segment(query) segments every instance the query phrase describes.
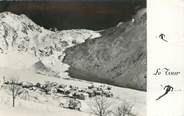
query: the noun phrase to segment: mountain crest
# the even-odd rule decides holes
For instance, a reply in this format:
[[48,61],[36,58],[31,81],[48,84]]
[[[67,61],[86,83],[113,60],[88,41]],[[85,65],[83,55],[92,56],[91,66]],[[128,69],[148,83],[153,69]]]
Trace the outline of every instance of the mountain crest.
[[[62,59],[65,55],[63,51],[67,48],[78,44],[83,42],[87,39],[92,39],[101,36],[98,32],[93,31],[84,29],[67,30],[59,31],[51,31],[47,29],[45,29],[36,24],[27,17],[28,16],[22,15],[17,15],[10,12],[2,12],[4,13],[0,13],[0,56],[6,56],[6,54],[13,54],[15,58],[9,60],[13,60],[10,62],[19,62],[21,61],[16,61],[16,56],[20,58],[21,54],[23,58],[25,58],[25,56],[30,56],[29,61],[26,61],[27,59],[22,59],[23,61],[22,63],[26,65],[28,64],[31,66],[25,66],[28,67],[35,67],[34,64],[37,65],[41,61],[46,68],[41,69],[42,72],[43,70],[44,69],[51,70],[51,72],[56,72],[58,75],[58,72],[65,73],[66,69],[67,71],[68,65],[63,63],[62,64]],[[24,65],[19,65],[24,67],[16,67],[25,69]],[[10,66],[6,66],[10,68],[12,67]],[[47,71],[43,72],[47,74]],[[31,63],[26,63],[26,62],[30,62]],[[37,61],[34,60],[37,59]],[[65,75],[67,74],[62,74]]]

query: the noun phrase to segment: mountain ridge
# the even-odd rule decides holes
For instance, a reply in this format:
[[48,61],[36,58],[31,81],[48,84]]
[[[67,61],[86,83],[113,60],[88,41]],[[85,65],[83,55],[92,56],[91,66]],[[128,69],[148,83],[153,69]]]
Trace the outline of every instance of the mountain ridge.
[[117,26],[113,27],[102,32],[102,36],[96,39],[90,40],[86,40],[86,42],[70,48],[66,49],[66,54],[63,61],[71,66],[68,71],[71,77],[84,79],[88,80],[104,82],[106,83],[129,88],[146,91],[146,9],[142,9],[144,10],[139,11],[137,15],[133,17],[131,21],[119,23]]
[[[4,66],[22,69],[32,67],[37,69],[38,67],[33,65],[40,62],[47,68],[47,71],[43,72],[46,74],[49,68],[52,73],[55,72],[54,76],[55,75],[61,73],[60,77],[61,76],[67,76],[67,73],[65,71],[69,66],[66,64],[62,63],[62,58],[66,55],[62,52],[68,47],[70,47],[80,43],[84,42],[85,39],[92,39],[101,35],[97,32],[85,29],[81,29],[57,31],[52,31],[40,26],[36,24],[26,16],[24,15],[17,15],[10,12],[2,12],[4,13],[0,13],[0,41],[1,59],[6,62],[9,62],[11,63],[6,63]],[[19,59],[24,58],[21,60],[23,61],[14,59],[17,57]],[[17,63],[21,65],[19,65],[15,64]],[[12,65],[17,65],[17,68],[16,66]],[[7,57],[10,56],[12,57]],[[8,59],[9,61],[6,60]]]
[[78,29],[58,31],[52,31],[39,26],[32,21],[25,15],[16,15],[10,12],[6,12],[0,13],[0,52],[0,60],[6,62],[0,66],[1,67],[6,67],[23,69],[32,67],[36,73],[37,73],[49,76],[62,77],[69,77],[69,76],[90,81],[96,81],[113,85],[145,91],[146,89],[146,14],[145,10],[141,10],[131,21],[125,22],[121,22],[116,26],[99,32],[85,29]]

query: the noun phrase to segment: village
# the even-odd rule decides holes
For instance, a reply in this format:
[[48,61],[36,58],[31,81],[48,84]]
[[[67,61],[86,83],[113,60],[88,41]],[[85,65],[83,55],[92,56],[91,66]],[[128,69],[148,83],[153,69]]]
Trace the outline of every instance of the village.
[[29,99],[30,95],[30,94],[37,93],[44,95],[51,96],[58,96],[67,99],[67,102],[62,102],[58,103],[58,106],[62,108],[72,109],[80,111],[82,106],[81,105],[81,101],[86,100],[89,98],[92,98],[98,96],[102,96],[107,98],[111,98],[113,97],[113,93],[111,91],[111,87],[103,84],[98,86],[92,85],[94,84],[88,84],[90,85],[86,88],[80,88],[77,86],[62,84],[58,84],[57,82],[53,82],[47,81],[44,83],[38,83],[40,82],[34,83],[25,81],[23,82],[15,80],[6,80],[4,77],[2,84],[1,83],[1,88],[8,88],[12,86],[12,85],[18,87],[19,89],[17,95],[24,100]]

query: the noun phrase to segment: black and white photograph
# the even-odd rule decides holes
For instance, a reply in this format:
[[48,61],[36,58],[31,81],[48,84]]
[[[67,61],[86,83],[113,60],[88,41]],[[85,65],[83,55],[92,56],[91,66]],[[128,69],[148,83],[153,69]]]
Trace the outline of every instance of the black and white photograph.
[[[0,0],[0,115],[3,116],[147,116],[147,7],[147,0],[26,0]],[[160,37],[164,42],[169,41],[167,38],[167,33],[161,32]],[[164,92],[159,94],[158,102],[165,98]]]

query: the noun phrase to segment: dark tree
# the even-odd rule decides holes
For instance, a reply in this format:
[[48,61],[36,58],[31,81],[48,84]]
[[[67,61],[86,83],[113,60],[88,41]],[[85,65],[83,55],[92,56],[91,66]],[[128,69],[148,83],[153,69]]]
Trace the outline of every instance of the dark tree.
[[21,86],[18,85],[18,80],[14,79],[13,79],[11,80],[10,81],[9,90],[11,91],[12,97],[12,106],[15,107],[15,101],[18,95],[20,95],[22,92]]
[[91,101],[89,105],[91,112],[97,116],[107,116],[112,112],[110,108],[111,108],[112,104],[111,100],[110,102],[108,98],[102,96],[98,96],[96,97]]

